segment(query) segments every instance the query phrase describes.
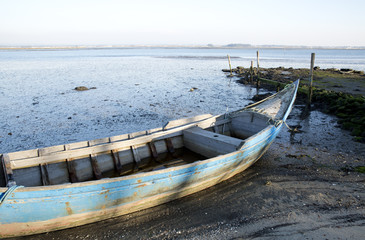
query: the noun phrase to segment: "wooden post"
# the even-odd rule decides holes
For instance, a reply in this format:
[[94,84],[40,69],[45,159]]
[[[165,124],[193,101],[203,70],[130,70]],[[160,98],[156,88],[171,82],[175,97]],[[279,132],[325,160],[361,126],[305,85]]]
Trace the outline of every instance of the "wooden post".
[[257,76],[259,79],[259,72],[260,71],[259,64],[259,51],[257,51]]
[[232,71],[231,63],[230,56],[227,54],[229,64],[230,70],[230,76],[233,76]]
[[250,74],[250,81],[252,84],[253,80],[253,61],[251,61]]
[[260,74],[259,73],[259,51],[257,51],[257,87],[259,87]]
[[311,53],[311,58],[310,75],[310,80],[308,92],[308,106],[310,109],[312,97],[313,92],[312,89],[313,76],[313,72],[315,57],[315,53]]

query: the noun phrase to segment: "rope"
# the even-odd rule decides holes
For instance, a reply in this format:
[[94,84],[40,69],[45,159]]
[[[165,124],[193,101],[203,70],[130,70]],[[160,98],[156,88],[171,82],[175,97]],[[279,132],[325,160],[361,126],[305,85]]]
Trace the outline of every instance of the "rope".
[[15,185],[13,186],[8,188],[4,193],[0,200],[0,207],[4,201],[13,193],[16,189],[24,187],[25,186],[19,186]]
[[275,124],[274,124],[276,127],[282,123],[284,123],[287,128],[292,132],[295,130],[291,128],[290,128],[286,122],[287,121],[280,120],[279,121],[275,121]]
[[290,131],[295,131],[291,128],[290,128],[286,122],[287,121],[283,121],[286,126]]

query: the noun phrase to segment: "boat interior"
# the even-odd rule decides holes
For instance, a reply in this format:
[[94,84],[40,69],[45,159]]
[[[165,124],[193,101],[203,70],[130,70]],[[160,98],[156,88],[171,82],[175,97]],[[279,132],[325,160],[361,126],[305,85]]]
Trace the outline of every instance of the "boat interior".
[[123,176],[133,174],[158,170],[182,165],[214,157],[236,151],[242,147],[247,139],[267,127],[270,123],[270,117],[253,111],[242,111],[232,116],[228,115],[214,116],[207,114],[191,118],[171,121],[162,128],[105,138],[24,151],[1,154],[0,175],[0,187],[16,185],[29,186],[42,186],[81,182]]

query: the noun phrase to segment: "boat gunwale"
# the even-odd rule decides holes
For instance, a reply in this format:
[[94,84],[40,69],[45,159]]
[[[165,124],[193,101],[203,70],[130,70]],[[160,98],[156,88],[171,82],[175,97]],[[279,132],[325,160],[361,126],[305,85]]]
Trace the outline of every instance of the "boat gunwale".
[[[112,178],[105,178],[98,180],[94,180],[82,182],[74,183],[67,183],[55,185],[26,187],[17,189],[17,192],[42,191],[51,190],[64,189],[83,187],[102,184],[134,179],[144,177],[163,174],[169,172],[173,171],[177,171],[201,165],[210,163],[218,160],[222,158],[231,157],[231,155],[235,155],[241,153],[250,149],[265,141],[273,135],[271,133],[264,138],[260,141],[254,144],[236,151],[222,155],[219,155],[215,157],[196,161],[192,163],[188,163],[180,166],[171,167],[164,169],[157,170],[148,172],[139,173],[123,176]],[[250,141],[254,140],[258,136],[270,130],[274,127],[279,129],[281,126],[268,125],[264,129],[250,137]],[[0,187],[0,191],[8,189],[6,187]],[[246,141],[243,139],[244,143],[243,148],[246,144]],[[142,182],[137,184],[144,183]]]

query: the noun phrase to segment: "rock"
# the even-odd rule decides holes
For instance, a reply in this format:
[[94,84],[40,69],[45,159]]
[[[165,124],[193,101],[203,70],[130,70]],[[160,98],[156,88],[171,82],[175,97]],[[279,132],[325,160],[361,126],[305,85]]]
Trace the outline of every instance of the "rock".
[[191,92],[192,92],[198,89],[199,88],[193,87],[188,91]]
[[284,75],[291,75],[292,73],[288,71],[281,71],[281,74]]
[[85,91],[90,89],[84,86],[77,86],[79,87],[75,87],[74,90],[79,91]]

